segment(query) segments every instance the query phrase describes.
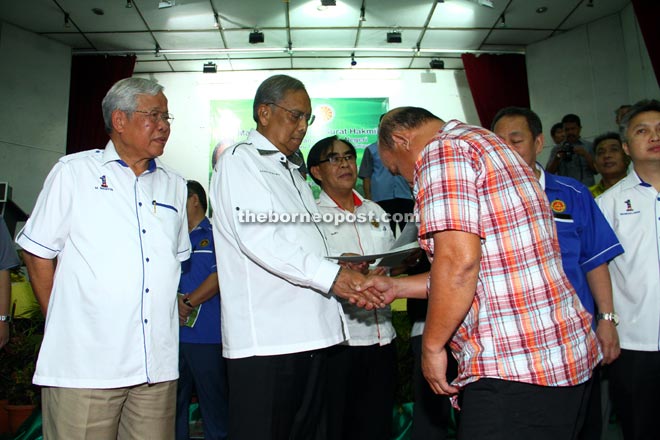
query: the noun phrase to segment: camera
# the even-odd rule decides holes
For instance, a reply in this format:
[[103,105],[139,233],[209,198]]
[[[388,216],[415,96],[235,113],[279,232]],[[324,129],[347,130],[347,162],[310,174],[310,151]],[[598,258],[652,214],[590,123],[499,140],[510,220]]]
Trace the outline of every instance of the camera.
[[571,143],[565,142],[561,147],[558,152],[561,153],[561,159],[566,162],[568,162],[572,161],[573,156],[574,152],[574,147]]

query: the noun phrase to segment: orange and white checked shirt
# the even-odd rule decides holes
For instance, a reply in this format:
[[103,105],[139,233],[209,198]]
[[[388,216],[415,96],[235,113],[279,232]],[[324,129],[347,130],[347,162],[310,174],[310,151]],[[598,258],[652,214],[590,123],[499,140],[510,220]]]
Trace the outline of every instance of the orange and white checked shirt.
[[517,154],[490,131],[453,120],[447,123],[421,153],[415,168],[416,211],[421,221],[419,233],[421,246],[432,259],[434,253],[433,234],[445,230],[457,230],[478,235],[481,239],[482,253],[477,289],[472,306],[451,341],[451,347],[459,363],[459,374],[453,384],[460,387],[485,377],[549,386],[570,386],[587,381],[600,358],[596,337],[591,328],[591,317],[584,309],[563,271],[553,218],[547,198],[530,169]]

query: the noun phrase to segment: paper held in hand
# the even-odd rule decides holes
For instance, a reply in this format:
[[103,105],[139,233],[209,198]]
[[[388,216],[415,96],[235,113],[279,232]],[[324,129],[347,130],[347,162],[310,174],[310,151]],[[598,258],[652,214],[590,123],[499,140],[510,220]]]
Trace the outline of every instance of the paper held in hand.
[[389,251],[376,254],[362,255],[328,256],[328,259],[336,260],[340,262],[348,262],[357,263],[382,259],[377,265],[381,267],[396,267],[401,265],[411,255],[418,251],[419,247],[417,240],[418,226],[414,223],[408,222],[394,243]]

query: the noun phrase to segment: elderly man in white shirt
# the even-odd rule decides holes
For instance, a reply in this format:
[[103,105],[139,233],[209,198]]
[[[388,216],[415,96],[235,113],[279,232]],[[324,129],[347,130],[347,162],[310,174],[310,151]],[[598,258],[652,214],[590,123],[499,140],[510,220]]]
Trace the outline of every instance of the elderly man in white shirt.
[[185,180],[158,160],[169,137],[172,118],[162,86],[146,79],[130,78],[117,82],[106,95],[102,105],[106,129],[111,139],[104,150],[89,150],[61,158],[49,174],[30,218],[18,237],[35,294],[46,317],[46,327],[33,381],[42,387],[44,439],[173,439],[176,385],[178,375],[178,319],[176,294],[181,262],[189,257],[190,245],[187,230],[186,207],[187,190]]
[[633,171],[597,198],[596,201],[625,249],[624,253],[612,260],[609,266],[613,290],[614,307],[620,318],[618,330],[621,349],[620,357],[610,366],[610,377],[612,401],[621,421],[625,440],[657,438],[656,414],[658,396],[660,392],[660,233],[660,218],[658,214],[660,203],[660,100],[639,101],[624,115],[620,128],[624,151],[632,159]]
[[[329,384],[328,388],[329,440],[377,440],[390,438],[396,378],[396,353],[393,341],[396,335],[392,324],[390,307],[367,311],[340,299],[348,322],[350,340],[332,348],[329,355]],[[325,218],[322,224],[327,237],[328,247],[332,255],[350,254],[367,255],[388,251],[395,241],[386,212],[376,203],[361,197],[354,188],[357,178],[356,150],[348,141],[332,136],[318,141],[309,152],[307,162],[312,178],[322,189],[317,205]],[[368,269],[368,263],[364,263],[364,269]]]
[[311,190],[298,171],[293,154],[299,149],[308,127],[313,121],[310,98],[300,80],[284,75],[276,75],[265,80],[258,88],[253,105],[253,117],[258,127],[249,133],[247,140],[225,150],[219,158],[212,177],[210,201],[214,210],[213,223],[222,305],[223,354],[227,359],[229,386],[229,437],[233,440],[312,439],[325,434],[322,419],[327,348],[344,341],[348,336],[346,322],[336,295],[368,306],[383,305],[381,299],[369,294],[365,300],[354,290],[365,280],[363,275],[327,260],[328,250],[324,234],[314,220],[319,214]]

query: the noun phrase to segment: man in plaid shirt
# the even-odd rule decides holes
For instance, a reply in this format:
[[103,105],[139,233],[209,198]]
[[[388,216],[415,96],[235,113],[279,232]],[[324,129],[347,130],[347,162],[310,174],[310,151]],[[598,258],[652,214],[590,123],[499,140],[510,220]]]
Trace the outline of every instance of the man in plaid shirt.
[[[553,218],[546,196],[529,168],[517,154],[490,131],[453,120],[445,122],[423,108],[405,107],[392,110],[384,117],[379,128],[379,146],[382,161],[393,174],[401,174],[414,188],[416,213],[420,218],[419,241],[432,263],[430,274],[392,279],[379,276],[363,287],[378,289],[389,297],[428,297],[429,303],[423,340],[422,369],[435,393],[451,396],[461,410],[459,439],[574,439],[583,420],[583,405],[593,369],[601,358],[590,319],[563,271]],[[451,384],[447,382],[445,345],[448,341],[459,364],[459,375]]]

